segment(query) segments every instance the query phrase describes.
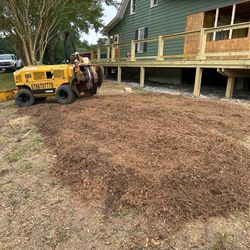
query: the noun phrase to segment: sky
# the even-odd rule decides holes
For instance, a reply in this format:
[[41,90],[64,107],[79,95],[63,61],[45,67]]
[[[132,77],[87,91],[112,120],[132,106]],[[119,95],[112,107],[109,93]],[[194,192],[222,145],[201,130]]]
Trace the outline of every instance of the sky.
[[[114,7],[113,6],[109,6],[105,5],[104,8],[104,17],[103,15],[104,24],[106,25],[115,17],[117,13],[117,9]],[[90,44],[96,44],[96,43],[99,38],[103,37],[103,35],[98,32],[97,34],[95,31],[96,30],[91,30],[89,34],[84,34],[82,37],[83,40],[87,40],[89,43]]]

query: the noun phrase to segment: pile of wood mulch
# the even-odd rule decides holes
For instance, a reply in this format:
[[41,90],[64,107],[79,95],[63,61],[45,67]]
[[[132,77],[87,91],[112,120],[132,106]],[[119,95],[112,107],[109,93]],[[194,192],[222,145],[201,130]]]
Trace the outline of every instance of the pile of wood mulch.
[[46,143],[57,154],[57,163],[51,171],[62,183],[71,187],[75,194],[87,204],[91,202],[99,202],[104,205],[104,210],[107,214],[128,211],[132,211],[151,223],[152,228],[154,221],[163,221],[170,226],[166,229],[171,231],[183,223],[195,219],[206,219],[212,216],[220,215],[225,216],[236,211],[248,209],[250,198],[250,154],[248,146],[250,131],[250,112],[248,105],[244,106],[221,101],[201,100],[184,97],[159,94],[132,94],[120,96],[98,96],[91,99],[81,99],[68,106],[61,106],[55,103],[44,103],[19,111],[25,114],[31,115],[34,122],[46,138]]

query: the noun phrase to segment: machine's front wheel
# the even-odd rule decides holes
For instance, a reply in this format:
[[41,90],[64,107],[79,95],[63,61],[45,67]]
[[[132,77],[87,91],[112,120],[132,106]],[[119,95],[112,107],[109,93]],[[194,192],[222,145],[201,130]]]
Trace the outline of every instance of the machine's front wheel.
[[75,101],[76,100],[76,96],[74,92],[72,90],[70,86],[71,85],[63,85],[59,87],[56,92],[57,101],[61,104],[69,104]]
[[32,93],[29,89],[27,89],[23,88],[25,89],[21,89],[16,93],[15,100],[16,104],[20,107],[25,107],[32,106],[34,104],[35,100],[35,99]]

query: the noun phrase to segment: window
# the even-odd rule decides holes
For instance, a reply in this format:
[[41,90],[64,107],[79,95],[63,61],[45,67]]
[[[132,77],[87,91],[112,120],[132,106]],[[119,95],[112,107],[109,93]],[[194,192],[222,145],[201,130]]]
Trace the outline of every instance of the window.
[[150,0],[150,7],[152,8],[157,6],[158,4],[158,0]]
[[131,0],[130,12],[131,16],[133,14],[135,14],[136,10],[136,0]]
[[47,71],[46,74],[46,78],[48,79],[52,79],[53,75],[51,71]]
[[114,47],[117,48],[118,48],[117,44],[119,44],[119,34],[115,34],[114,37]]
[[[136,40],[143,40],[147,38],[148,36],[148,28],[141,27],[143,28],[139,28],[136,33]],[[137,53],[142,53],[146,51],[146,43],[144,42],[139,42],[137,45]]]
[[114,44],[118,44],[119,42],[119,35],[117,34],[115,35],[114,36]]
[[0,55],[0,60],[11,60],[11,58],[12,60],[11,55],[7,55],[3,54],[4,55]]

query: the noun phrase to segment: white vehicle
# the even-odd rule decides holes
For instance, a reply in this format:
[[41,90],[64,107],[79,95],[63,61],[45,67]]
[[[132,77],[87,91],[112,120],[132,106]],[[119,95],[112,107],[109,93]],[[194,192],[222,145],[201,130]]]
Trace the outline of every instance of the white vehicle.
[[14,54],[0,54],[0,71],[3,70],[12,70],[14,71],[18,69],[23,67],[23,65],[22,60],[17,58]]

